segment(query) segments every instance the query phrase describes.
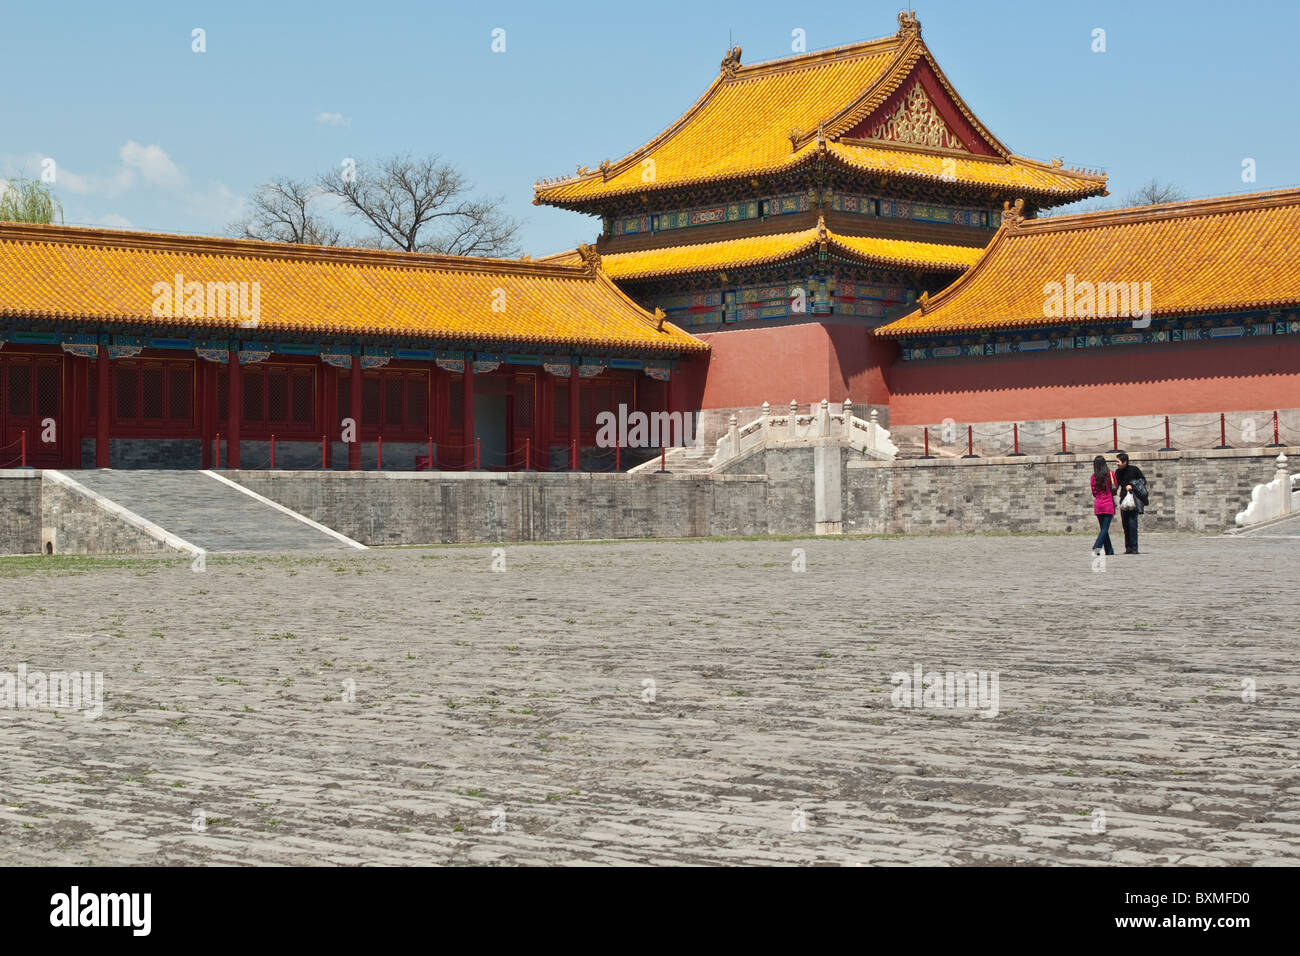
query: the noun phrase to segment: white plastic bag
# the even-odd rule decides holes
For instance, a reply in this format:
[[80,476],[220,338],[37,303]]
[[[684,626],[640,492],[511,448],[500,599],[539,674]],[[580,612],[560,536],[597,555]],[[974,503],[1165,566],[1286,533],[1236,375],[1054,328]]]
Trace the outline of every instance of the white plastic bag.
[[1137,504],[1133,493],[1129,490],[1125,495],[1121,502],[1120,508],[1124,511],[1133,511],[1137,509]]

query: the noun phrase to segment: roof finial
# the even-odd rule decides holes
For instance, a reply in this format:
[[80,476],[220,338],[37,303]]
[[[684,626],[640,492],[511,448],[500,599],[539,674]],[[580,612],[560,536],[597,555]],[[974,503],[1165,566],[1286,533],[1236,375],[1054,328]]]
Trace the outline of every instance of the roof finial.
[[1004,206],[1001,218],[1001,223],[1004,228],[1011,229],[1016,229],[1025,218],[1021,214],[1024,206],[1024,202],[1023,198],[1018,198],[1013,205],[1009,202],[1004,201]]
[[819,217],[817,227],[817,238],[820,243],[825,244],[828,239],[828,234],[825,222],[824,214],[819,214]]
[[602,174],[603,180],[608,181],[609,173],[612,165],[610,160],[607,158],[600,163],[598,167]]
[[577,250],[582,261],[588,272],[594,275],[599,269],[601,265],[601,257],[594,246],[584,243],[578,245]]
[[794,127],[787,135],[791,144],[792,152],[797,151],[797,143],[802,135],[801,131],[798,127]]
[[916,18],[914,10],[905,10],[899,12],[898,17],[899,29],[898,36],[903,39],[907,39],[913,37],[919,38],[921,34],[921,26],[920,21]]
[[740,65],[741,55],[741,46],[737,45],[732,47],[721,62],[721,71],[726,78],[730,78],[734,76]]
[[928,291],[923,291],[917,301],[923,315],[929,308],[929,296]]
[[656,330],[662,332],[664,327],[664,323],[666,318],[666,313],[662,308],[656,307],[654,311],[654,316],[656,320]]

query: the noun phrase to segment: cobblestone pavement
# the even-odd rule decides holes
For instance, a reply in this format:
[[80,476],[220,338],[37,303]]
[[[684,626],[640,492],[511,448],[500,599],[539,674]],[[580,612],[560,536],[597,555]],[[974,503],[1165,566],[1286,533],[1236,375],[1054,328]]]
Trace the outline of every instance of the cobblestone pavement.
[[[1086,541],[1073,537],[827,539],[508,546],[498,574],[489,547],[373,551],[339,556],[213,559],[197,574],[187,560],[0,559],[0,671],[103,671],[106,709],[95,721],[69,711],[0,709],[0,864],[433,864],[437,863],[1214,864],[1294,863],[1300,855],[1300,773],[1295,540],[1143,535],[1144,556],[1115,556],[1097,573]],[[892,673],[927,671],[996,671],[999,713],[893,705]],[[806,550],[806,572],[792,571],[792,549]],[[65,569],[30,571],[44,561],[67,561]]]

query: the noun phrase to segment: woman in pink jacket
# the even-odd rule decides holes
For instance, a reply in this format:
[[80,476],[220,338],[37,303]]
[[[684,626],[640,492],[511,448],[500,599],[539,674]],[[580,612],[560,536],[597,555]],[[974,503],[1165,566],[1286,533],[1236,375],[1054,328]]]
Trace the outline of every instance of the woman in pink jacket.
[[1099,455],[1094,458],[1094,473],[1090,481],[1094,502],[1094,512],[1099,522],[1100,530],[1092,549],[1094,555],[1101,554],[1104,546],[1104,554],[1111,555],[1115,554],[1109,535],[1110,525],[1115,515],[1115,494],[1117,486],[1114,477],[1108,468],[1105,458]]

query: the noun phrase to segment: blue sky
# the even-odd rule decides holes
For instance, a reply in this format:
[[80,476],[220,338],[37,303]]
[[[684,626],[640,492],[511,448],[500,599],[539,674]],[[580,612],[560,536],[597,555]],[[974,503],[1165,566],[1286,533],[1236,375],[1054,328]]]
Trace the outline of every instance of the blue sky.
[[[70,223],[220,235],[256,185],[276,176],[308,177],[349,157],[437,153],[469,174],[482,194],[504,197],[508,213],[526,221],[521,236],[524,250],[542,255],[590,240],[598,227],[590,217],[530,205],[533,181],[628,153],[677,118],[710,83],[730,42],[742,44],[747,64],[790,54],[792,30],[803,29],[812,50],[894,33],[897,3],[637,0],[606,3],[264,2],[66,2],[55,6],[7,1],[0,8],[0,176],[39,175],[43,156],[56,161],[55,191]],[[1020,155],[1106,169],[1117,197],[1153,176],[1201,197],[1300,184],[1300,126],[1292,99],[1300,6],[1292,2],[997,3],[933,0],[917,7],[926,42],[960,93],[995,134]],[[206,53],[191,52],[191,30],[206,30]],[[1256,160],[1257,182],[1241,182],[1242,159]],[[492,29],[505,29],[506,52],[491,52]],[[1106,53],[1091,52],[1095,28],[1106,30]]]

